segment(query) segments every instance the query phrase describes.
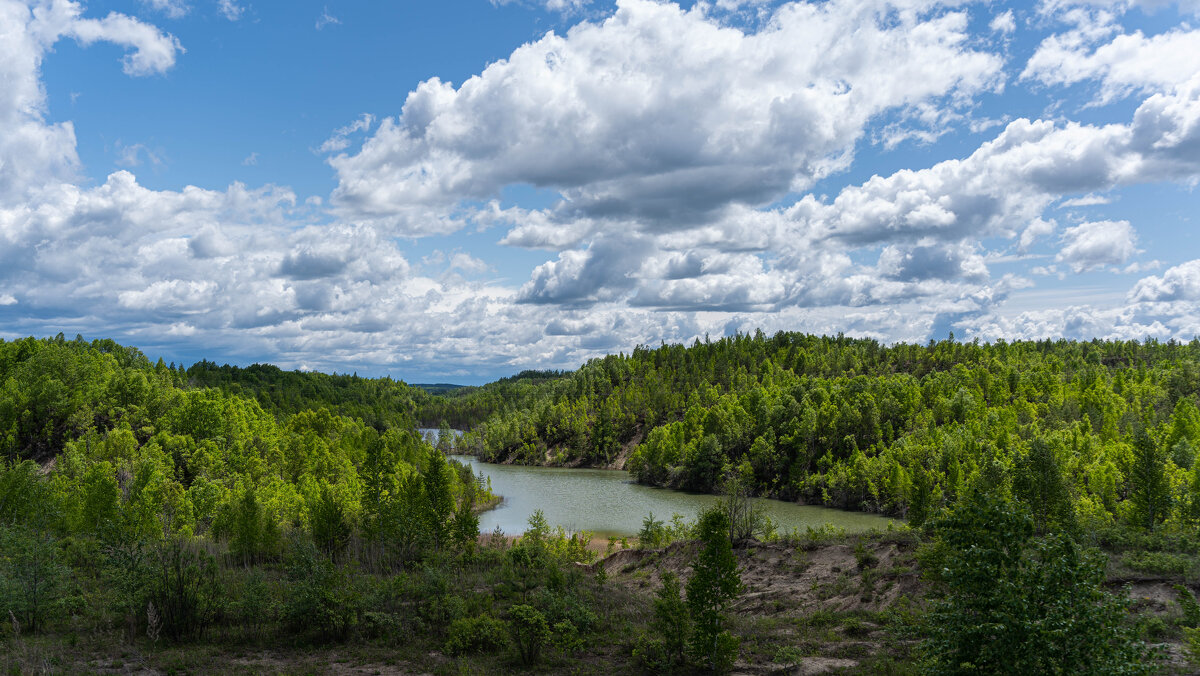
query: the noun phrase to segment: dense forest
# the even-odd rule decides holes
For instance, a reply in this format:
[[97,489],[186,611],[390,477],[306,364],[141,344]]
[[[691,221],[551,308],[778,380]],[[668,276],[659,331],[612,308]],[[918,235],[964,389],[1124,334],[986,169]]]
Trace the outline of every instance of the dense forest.
[[[52,536],[94,538],[106,546],[140,546],[200,536],[226,547],[231,557],[250,562],[280,555],[290,532],[306,531],[329,547],[357,532],[376,558],[393,557],[416,536],[384,542],[384,534],[424,518],[434,491],[444,492],[441,518],[452,521],[494,498],[467,468],[450,462],[416,435],[405,388],[388,382],[288,373],[273,369],[222,370],[202,361],[189,371],[148,360],[140,351],[108,341],[66,341],[61,337],[0,343],[0,447],[8,462],[0,468],[0,521],[20,521],[33,538]],[[385,412],[369,402],[375,397],[396,407]],[[344,413],[365,414],[372,424]]]
[[[1200,608],[1192,586],[1200,578],[1199,343],[1111,342],[938,343],[884,346],[874,341],[780,333],[647,348],[590,361],[575,372],[529,371],[480,387],[423,389],[390,379],[284,371],[272,366],[167,365],[110,340],[0,339],[0,616],[1,666],[12,673],[122,672],[129,656],[162,672],[331,672],[329,645],[368,671],[493,672],[751,672],[835,667],[853,673],[1150,673],[1164,664],[1179,673],[1200,656]],[[720,493],[725,497],[700,514],[646,519],[638,536],[607,543],[557,527],[535,512],[523,534],[479,533],[477,513],[500,500],[486,480],[447,457],[447,435],[435,447],[419,436],[417,425],[468,428],[456,448],[494,461],[625,467],[643,484]],[[828,527],[776,533],[750,505],[751,494],[908,517],[900,529],[850,536]],[[1137,603],[1117,583],[1142,585]],[[247,647],[269,655],[247,663]]]
[[1038,514],[1099,528],[1117,521],[1190,525],[1200,520],[1200,467],[1194,460],[1200,441],[1200,342],[1026,342],[985,344],[944,341],[929,344],[884,346],[875,341],[781,333],[772,336],[742,335],[686,346],[670,345],[592,360],[575,372],[487,385],[430,406],[437,414],[470,427],[463,444],[484,459],[516,463],[607,465],[623,462],[640,483],[712,492],[730,471],[747,478],[756,494],[906,517],[917,524],[976,485],[987,485],[1024,501]]

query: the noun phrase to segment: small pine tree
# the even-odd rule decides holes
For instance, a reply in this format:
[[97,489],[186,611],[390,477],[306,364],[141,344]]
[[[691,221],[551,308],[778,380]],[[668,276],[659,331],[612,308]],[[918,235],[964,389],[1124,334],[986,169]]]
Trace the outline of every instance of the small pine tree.
[[671,665],[682,665],[686,655],[687,640],[691,623],[687,606],[682,599],[680,582],[674,573],[667,571],[662,574],[662,586],[654,602],[655,617],[652,623],[652,629],[662,638],[665,655]]
[[729,521],[724,511],[717,507],[702,513],[696,528],[703,547],[693,565],[693,573],[687,584],[687,605],[690,611],[693,625],[688,649],[697,662],[713,671],[726,671],[731,667],[737,652],[737,640],[724,627],[724,609],[741,592],[741,584],[729,534]]

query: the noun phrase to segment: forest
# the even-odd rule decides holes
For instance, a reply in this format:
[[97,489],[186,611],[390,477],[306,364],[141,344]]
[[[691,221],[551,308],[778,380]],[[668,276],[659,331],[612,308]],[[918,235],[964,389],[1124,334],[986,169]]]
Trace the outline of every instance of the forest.
[[1192,527],[1200,520],[1200,466],[1194,462],[1200,439],[1200,342],[1042,342],[981,344],[946,341],[886,347],[875,341],[781,333],[771,337],[742,335],[687,346],[671,345],[593,360],[574,373],[516,379],[462,392],[447,400],[432,400],[417,412],[424,419],[445,418],[470,429],[463,442],[470,451],[492,461],[555,465],[624,465],[642,484],[711,492],[731,470],[744,477],[757,495],[901,516],[914,526],[976,487],[1002,492],[1027,504],[1033,513],[1095,531],[1121,522]]
[[[1200,344],[1156,341],[881,344],[871,339],[762,333],[648,348],[592,360],[575,371],[526,371],[481,387],[425,389],[387,378],[285,371],[270,365],[165,364],[111,340],[0,339],[0,624],[4,668],[11,673],[242,673],[332,673],[330,651],[369,673],[718,672],[770,673],[819,667],[853,673],[1189,673],[1200,654],[1200,608],[1192,587],[1200,577],[1200,365]],[[664,521],[648,514],[638,536],[608,542],[531,516],[525,533],[479,533],[478,514],[502,501],[483,476],[448,457],[448,435],[432,445],[418,434],[420,426],[465,429],[454,450],[492,462],[625,468],[640,484],[723,495],[713,509]],[[749,502],[753,495],[897,516],[906,525],[883,532],[847,535],[829,527],[782,533],[765,526]]]

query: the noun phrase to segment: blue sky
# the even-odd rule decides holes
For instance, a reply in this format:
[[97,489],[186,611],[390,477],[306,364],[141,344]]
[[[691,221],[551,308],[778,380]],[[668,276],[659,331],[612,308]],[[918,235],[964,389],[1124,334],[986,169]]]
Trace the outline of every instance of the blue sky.
[[723,0],[677,4],[652,0],[461,0],[453,2],[248,3],[242,0],[139,0],[97,3],[0,1],[0,125],[0,337],[64,334],[115,338],[172,361],[270,362],[286,367],[470,383],[530,368],[571,368],[601,353],[740,330],[842,332],[893,342],[943,338],[1194,338],[1200,331],[1200,244],[1194,236],[1200,159],[1200,9],[1195,0],[1048,0],[1038,3],[836,0],[815,3]]

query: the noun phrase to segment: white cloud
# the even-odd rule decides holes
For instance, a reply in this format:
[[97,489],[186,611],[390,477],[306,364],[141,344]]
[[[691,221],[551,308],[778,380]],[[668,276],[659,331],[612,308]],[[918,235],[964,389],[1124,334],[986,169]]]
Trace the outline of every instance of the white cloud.
[[1169,91],[1193,78],[1200,70],[1200,31],[1177,29],[1149,37],[1140,32],[1118,35],[1104,44],[1096,45],[1076,32],[1051,36],[1042,42],[1021,75],[1021,79],[1035,79],[1046,85],[1061,86],[1091,80],[1099,81],[1098,103],[1106,103],[1139,92]]
[[190,11],[190,7],[182,0],[141,0],[142,4],[149,6],[152,9],[162,13],[173,19],[183,18]]
[[335,130],[331,136],[318,148],[317,152],[324,154],[339,152],[349,147],[351,136],[359,132],[364,132],[369,130],[374,121],[374,116],[364,113],[357,119],[349,124]]
[[463,252],[456,252],[450,259],[449,269],[454,270],[459,270],[465,273],[472,274],[481,274],[486,272],[491,268],[486,262],[467,253]]
[[0,306],[8,306],[17,304],[17,299],[13,295],[5,293],[6,294],[0,294]]
[[322,15],[316,19],[315,26],[316,30],[321,30],[330,25],[340,25],[341,23],[340,19],[331,14],[327,6],[323,8]]
[[1020,235],[1019,244],[1019,251],[1024,252],[1028,251],[1037,240],[1053,233],[1057,227],[1057,223],[1053,219],[1047,220],[1040,218],[1035,218],[1024,230]]
[[1138,281],[1130,293],[1130,299],[1135,302],[1196,301],[1200,301],[1200,260],[1192,260],[1168,269],[1160,277],[1150,276]]
[[1111,200],[1106,196],[1094,194],[1089,194],[1081,197],[1069,199],[1062,201],[1060,205],[1065,208],[1081,207],[1103,205],[1109,204]]
[[218,0],[218,10],[228,21],[238,21],[245,12],[245,7],[241,6],[234,0]]
[[558,12],[566,14],[579,11],[588,5],[591,0],[489,0],[495,6],[502,6],[511,4],[528,5],[537,6],[548,11]]
[[164,165],[162,150],[152,149],[145,145],[140,143],[125,145],[118,140],[115,144],[114,150],[116,154],[115,162],[119,167],[132,168],[140,166],[147,162],[156,167]]
[[1013,11],[1010,9],[1002,13],[996,15],[989,24],[989,28],[994,32],[1005,34],[1009,34],[1015,31],[1016,27],[1016,23]]
[[561,191],[555,220],[633,219],[654,229],[702,224],[730,204],[763,204],[846,167],[869,119],[887,110],[903,110],[935,99],[952,107],[978,91],[998,85],[1000,58],[967,47],[965,13],[925,9],[894,11],[878,2],[786,3],[757,33],[724,26],[707,16],[702,8],[685,11],[675,5],[644,0],[621,0],[614,15],[600,23],[580,23],[562,36],[549,33],[456,87],[435,78],[422,83],[410,94],[399,117],[385,119],[358,152],[329,159],[340,181],[332,197],[339,216],[389,225],[408,235],[435,231],[428,226],[431,213],[440,214],[445,228],[460,222],[449,214],[465,200],[490,200],[506,185],[522,183]]
[[1087,222],[1066,229],[1062,236],[1063,247],[1056,257],[1056,262],[1068,264],[1074,272],[1078,273],[1106,266],[1123,264],[1136,254],[1136,235],[1128,221],[1101,221],[1099,222]]
[[243,159],[241,163],[244,166],[257,166],[259,158],[258,152],[251,152],[248,156]]
[[121,14],[111,13],[101,20],[83,18],[81,5],[60,0],[38,4],[32,9],[23,2],[4,0],[0,2],[0,28],[5,36],[0,42],[0,122],[0,206],[7,200],[22,199],[43,186],[61,180],[74,180],[79,167],[74,127],[71,122],[47,123],[46,92],[40,81],[42,59],[55,42],[64,37],[73,38],[85,46],[98,41],[113,42],[130,50],[124,58],[124,71],[132,76],[163,72],[173,66],[176,54],[182,51],[177,40],[153,27]]

